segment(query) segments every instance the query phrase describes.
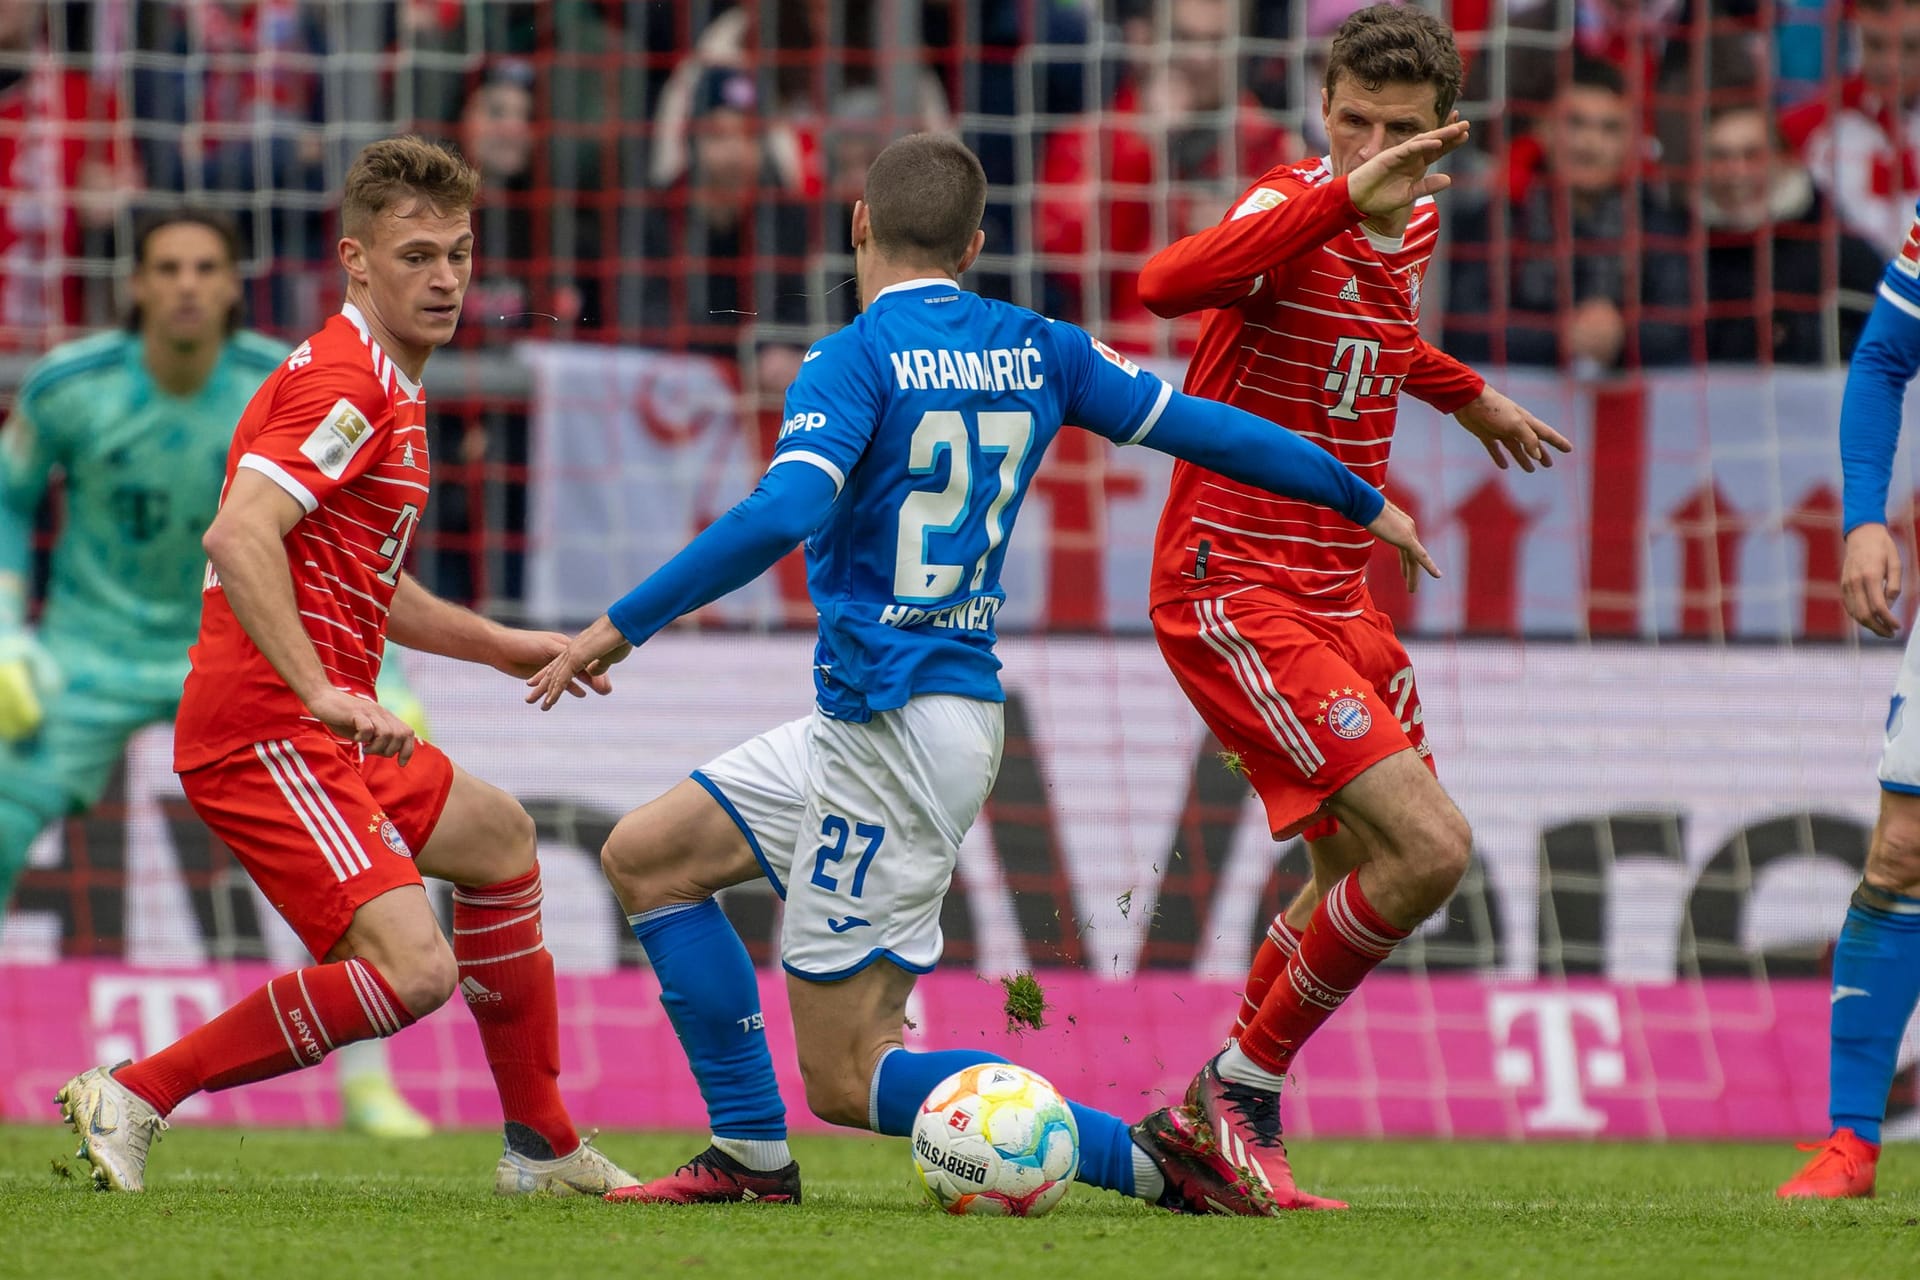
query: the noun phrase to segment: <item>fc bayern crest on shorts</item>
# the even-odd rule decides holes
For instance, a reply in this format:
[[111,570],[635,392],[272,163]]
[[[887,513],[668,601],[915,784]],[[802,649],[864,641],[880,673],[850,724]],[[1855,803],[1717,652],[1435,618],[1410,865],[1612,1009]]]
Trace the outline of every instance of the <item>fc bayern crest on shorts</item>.
[[401,857],[412,858],[413,853],[391,820],[382,815],[376,815],[370,826],[370,830],[376,830],[383,842],[390,851]]
[[1325,713],[1325,722],[1337,736],[1349,740],[1358,739],[1368,733],[1372,726],[1373,718],[1361,697],[1352,696],[1349,691],[1332,700]]

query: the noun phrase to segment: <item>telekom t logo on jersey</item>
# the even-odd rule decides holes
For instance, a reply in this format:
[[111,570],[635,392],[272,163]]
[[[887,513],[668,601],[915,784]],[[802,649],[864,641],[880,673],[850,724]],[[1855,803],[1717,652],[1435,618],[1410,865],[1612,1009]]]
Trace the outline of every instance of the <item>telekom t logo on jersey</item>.
[[1332,364],[1326,375],[1324,390],[1340,395],[1339,402],[1328,410],[1329,418],[1353,420],[1360,416],[1355,403],[1360,396],[1392,396],[1395,378],[1372,374],[1379,362],[1381,348],[1378,341],[1352,337],[1342,337],[1337,340]]

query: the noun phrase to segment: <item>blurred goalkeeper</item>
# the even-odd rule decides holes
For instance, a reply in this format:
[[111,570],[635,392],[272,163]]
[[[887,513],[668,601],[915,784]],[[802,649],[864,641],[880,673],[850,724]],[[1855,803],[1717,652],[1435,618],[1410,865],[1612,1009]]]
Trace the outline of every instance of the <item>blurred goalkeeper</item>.
[[[1920,687],[1920,652],[1910,635],[1888,714],[1879,771],[1881,805],[1861,883],[1855,890],[1834,955],[1830,1021],[1830,1134],[1799,1173],[1777,1189],[1781,1198],[1871,1197],[1874,1192],[1882,1122],[1904,1032],[1920,999],[1920,720],[1910,724],[1906,705]],[[1840,413],[1845,553],[1841,582],[1845,609],[1856,622],[1884,639],[1894,637],[1899,625],[1892,608],[1901,594],[1902,567],[1885,515],[1906,387],[1920,369],[1920,212],[1918,207],[1904,244],[1884,272],[1874,307],[1853,355]]]
[[[144,727],[174,720],[200,618],[205,555],[199,542],[218,506],[227,450],[240,413],[288,349],[261,334],[239,330],[238,238],[230,222],[209,212],[179,211],[156,216],[142,224],[136,241],[132,312],[127,327],[55,348],[29,372],[6,423],[0,454],[0,917],[36,837],[47,825],[95,806],[130,737]],[[343,1112],[349,1126],[380,1137],[424,1136],[431,1127],[393,1088],[383,1044],[371,1040],[342,1056]],[[66,505],[38,636],[25,629],[25,607],[35,513],[54,468],[66,476]],[[418,728],[423,717],[417,700],[389,661],[381,698]]]

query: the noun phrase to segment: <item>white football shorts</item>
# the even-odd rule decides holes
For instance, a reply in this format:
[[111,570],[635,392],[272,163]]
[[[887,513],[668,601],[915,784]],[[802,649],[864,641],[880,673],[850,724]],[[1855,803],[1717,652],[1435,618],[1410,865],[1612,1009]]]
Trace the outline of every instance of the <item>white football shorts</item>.
[[1909,635],[1886,722],[1885,737],[1878,773],[1880,784],[1884,790],[1920,796],[1920,707],[1911,706],[1911,700],[1920,695],[1920,648],[1916,648],[1916,637],[1920,637],[1920,627]]
[[691,775],[723,806],[740,828],[784,905],[780,953],[786,971],[811,981],[848,978],[881,957],[915,974],[931,971],[943,951],[940,912],[962,841],[981,809],[998,773],[1004,737],[1003,705],[950,695],[928,695],[860,724],[814,714],[777,727],[712,760]]

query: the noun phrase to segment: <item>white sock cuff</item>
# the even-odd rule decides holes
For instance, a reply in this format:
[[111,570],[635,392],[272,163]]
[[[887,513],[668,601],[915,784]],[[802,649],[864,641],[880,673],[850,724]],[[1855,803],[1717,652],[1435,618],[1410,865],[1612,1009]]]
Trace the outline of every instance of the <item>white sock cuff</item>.
[[711,1139],[712,1145],[754,1172],[763,1173],[778,1172],[793,1161],[786,1139],[765,1140],[729,1138],[713,1135]]
[[903,1046],[895,1045],[889,1047],[881,1056],[876,1064],[870,1081],[869,1094],[868,1119],[869,1129],[876,1133],[880,1132],[879,1109],[879,1093],[881,1076],[887,1059],[894,1053],[904,1051]]
[[704,899],[699,902],[670,904],[627,916],[627,921],[630,927],[636,927],[692,910],[705,905],[710,899]]
[[1236,1083],[1275,1092],[1279,1091],[1284,1085],[1284,1076],[1269,1072],[1252,1061],[1245,1053],[1238,1041],[1227,1046],[1220,1056],[1218,1070],[1221,1078]]
[[1136,1197],[1151,1203],[1157,1203],[1165,1190],[1165,1179],[1158,1166],[1137,1141],[1131,1144],[1131,1157],[1134,1176],[1134,1193]]

